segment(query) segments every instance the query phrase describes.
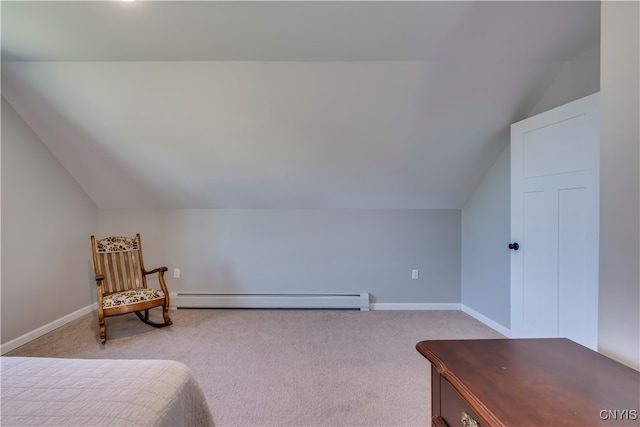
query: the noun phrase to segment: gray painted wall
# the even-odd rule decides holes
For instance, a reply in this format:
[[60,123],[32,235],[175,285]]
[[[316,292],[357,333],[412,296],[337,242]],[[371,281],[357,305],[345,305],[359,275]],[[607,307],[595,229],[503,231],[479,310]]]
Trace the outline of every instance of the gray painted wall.
[[95,295],[91,261],[89,236],[98,230],[98,209],[75,181],[6,101],[2,98],[1,112],[2,116],[1,202],[2,230],[1,280],[2,285],[1,322],[2,344],[10,341],[95,302]]
[[640,45],[639,23],[640,6],[639,2],[602,2],[601,125],[601,182],[599,329],[599,351],[640,370],[640,233],[639,229],[640,207],[639,147],[640,135],[639,124],[640,110],[639,59]]
[[[173,279],[171,273],[167,283],[171,291],[234,293],[311,293],[370,292],[375,303],[460,303],[460,248],[461,234],[459,210],[298,210],[205,209],[201,210],[100,210],[100,236],[141,233],[147,267],[164,266],[181,269],[181,279]],[[419,280],[411,280],[411,269],[420,269]]]
[[493,166],[480,183],[472,196],[465,205],[462,211],[462,269],[461,282],[462,304],[489,318],[508,329],[510,325],[510,252],[507,247],[510,237],[510,147],[507,146]]
[[529,117],[533,116],[597,92],[600,88],[600,61],[601,49],[599,44],[565,63],[551,84],[545,91],[541,98],[529,114]]

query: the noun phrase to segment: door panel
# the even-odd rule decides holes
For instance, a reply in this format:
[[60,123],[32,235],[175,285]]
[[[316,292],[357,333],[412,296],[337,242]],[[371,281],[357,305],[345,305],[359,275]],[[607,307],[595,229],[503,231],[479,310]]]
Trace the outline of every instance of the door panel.
[[545,191],[524,193],[523,204],[523,240],[526,244],[527,250],[522,252],[523,258],[523,334],[527,337],[533,337],[541,335],[554,336],[558,334],[558,305],[556,289],[557,285],[556,262],[557,256],[554,250],[554,236],[548,224],[554,220],[548,207],[550,195]]
[[568,336],[581,343],[590,343],[588,331],[598,327],[592,324],[593,316],[584,309],[593,305],[589,298],[592,298],[591,292],[585,288],[589,285],[591,272],[588,264],[589,260],[588,253],[580,249],[588,246],[588,235],[590,231],[588,221],[588,189],[584,188],[563,189],[559,190],[559,250],[558,259],[559,305],[564,308],[559,314],[559,336]]
[[[585,139],[584,130],[584,122],[586,118],[584,114],[528,131],[523,136],[524,177],[527,178],[578,171],[587,169],[587,157],[581,148]],[[553,156],[548,155],[553,152]]]

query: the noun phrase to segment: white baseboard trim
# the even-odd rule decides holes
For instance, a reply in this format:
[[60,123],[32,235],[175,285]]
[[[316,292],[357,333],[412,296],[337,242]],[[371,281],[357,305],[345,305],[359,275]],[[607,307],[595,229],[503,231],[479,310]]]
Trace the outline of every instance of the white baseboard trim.
[[482,314],[474,310],[463,304],[461,304],[461,310],[465,313],[469,315],[477,320],[493,329],[508,338],[512,337],[511,336],[511,331],[507,328]]
[[370,306],[371,310],[460,310],[462,306],[458,303],[371,303]]
[[21,346],[35,339],[64,325],[65,324],[93,311],[97,310],[97,302],[71,313],[45,325],[8,342],[0,345],[0,354],[4,355],[4,354]]

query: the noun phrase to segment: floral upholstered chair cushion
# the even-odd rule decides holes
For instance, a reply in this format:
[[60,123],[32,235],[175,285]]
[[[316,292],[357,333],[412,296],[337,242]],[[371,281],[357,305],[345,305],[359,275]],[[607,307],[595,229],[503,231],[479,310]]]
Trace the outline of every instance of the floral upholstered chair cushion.
[[138,290],[130,290],[111,294],[103,298],[103,307],[108,308],[120,306],[124,306],[141,302],[164,298],[166,293],[159,289],[140,289]]

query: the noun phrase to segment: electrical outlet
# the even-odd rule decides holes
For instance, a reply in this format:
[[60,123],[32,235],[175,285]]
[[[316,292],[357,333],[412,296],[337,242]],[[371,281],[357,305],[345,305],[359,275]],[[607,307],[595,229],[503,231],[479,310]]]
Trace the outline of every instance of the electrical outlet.
[[412,272],[411,278],[414,280],[418,279],[419,273],[418,269],[413,269]]
[[176,278],[180,278],[180,269],[178,268],[174,268],[173,273],[173,277]]

